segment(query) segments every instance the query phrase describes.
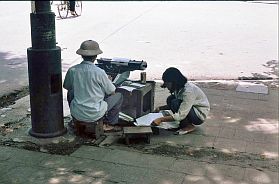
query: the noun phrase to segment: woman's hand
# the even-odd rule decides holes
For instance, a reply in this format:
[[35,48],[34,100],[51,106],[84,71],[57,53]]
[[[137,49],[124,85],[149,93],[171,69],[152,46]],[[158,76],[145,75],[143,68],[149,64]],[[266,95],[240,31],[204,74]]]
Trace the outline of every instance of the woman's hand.
[[151,126],[159,126],[161,123],[162,122],[160,118],[156,118],[158,119],[153,120],[151,124]]
[[170,115],[168,116],[166,116],[158,118],[154,120],[153,121],[151,124],[151,126],[158,126],[163,122],[170,122],[174,121],[173,117]]

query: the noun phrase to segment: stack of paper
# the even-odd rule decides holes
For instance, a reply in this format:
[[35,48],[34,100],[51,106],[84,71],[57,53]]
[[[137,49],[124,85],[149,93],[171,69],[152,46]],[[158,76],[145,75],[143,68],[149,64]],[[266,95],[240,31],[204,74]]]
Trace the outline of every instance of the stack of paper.
[[[141,117],[138,118],[137,117],[136,122],[133,123],[137,126],[151,126],[149,125],[153,122],[152,121],[158,118],[163,117],[163,115],[160,111],[159,113],[150,113]],[[179,124],[179,122],[177,121],[173,121],[171,122],[163,122],[157,127],[161,128],[166,129],[178,128]]]
[[136,119],[135,125],[138,126],[151,126],[149,125],[153,122],[152,121],[158,118],[163,117],[163,114],[161,113],[150,113],[148,114],[143,116]]

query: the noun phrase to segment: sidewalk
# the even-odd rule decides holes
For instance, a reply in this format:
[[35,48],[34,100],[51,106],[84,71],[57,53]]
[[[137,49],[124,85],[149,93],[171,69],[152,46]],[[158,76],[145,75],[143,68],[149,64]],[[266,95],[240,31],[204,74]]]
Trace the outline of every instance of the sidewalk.
[[[14,105],[0,111],[0,183],[6,184],[15,183],[97,183],[162,184],[186,184],[190,183],[207,184],[261,184],[278,184],[278,86],[269,85],[269,94],[237,92],[236,88],[240,81],[224,81],[222,82],[196,82],[204,91],[207,95],[211,104],[210,116],[204,124],[191,134],[180,136],[173,135],[171,131],[161,131],[159,135],[152,135],[150,144],[137,143],[128,146],[124,144],[120,133],[108,133],[102,140],[89,142],[82,142],[70,132],[62,137],[47,139],[37,139],[29,136],[27,132],[30,127],[29,96],[22,98]],[[161,88],[156,83],[155,98],[155,106],[162,105],[169,91]],[[65,127],[70,119],[65,118]]]

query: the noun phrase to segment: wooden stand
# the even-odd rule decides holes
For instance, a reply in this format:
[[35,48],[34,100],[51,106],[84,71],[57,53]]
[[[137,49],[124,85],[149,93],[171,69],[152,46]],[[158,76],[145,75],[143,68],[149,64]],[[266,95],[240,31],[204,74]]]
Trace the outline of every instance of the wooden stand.
[[82,137],[83,136],[95,137],[97,139],[102,135],[104,134],[103,125],[103,119],[101,119],[95,122],[84,122],[76,120],[74,120],[74,126],[77,135]]
[[123,129],[126,143],[127,145],[130,144],[130,140],[131,138],[135,138],[144,137],[146,139],[146,143],[150,144],[150,136],[152,133],[152,131],[150,127],[124,127]]

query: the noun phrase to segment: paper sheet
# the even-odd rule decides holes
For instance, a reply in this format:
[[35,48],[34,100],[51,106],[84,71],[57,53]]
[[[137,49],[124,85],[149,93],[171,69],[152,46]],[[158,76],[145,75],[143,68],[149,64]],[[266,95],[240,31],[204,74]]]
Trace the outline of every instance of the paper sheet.
[[121,87],[117,87],[120,88],[125,89],[126,90],[130,92],[131,92],[135,89],[137,89],[135,87],[125,86],[119,86]]
[[115,57],[113,57],[112,60],[113,61],[118,62],[127,63],[132,59],[127,58]]
[[149,125],[153,122],[152,121],[158,118],[163,117],[162,113],[150,113],[148,114],[143,116],[136,119],[135,125],[138,126],[151,126]]
[[[141,117],[136,119],[136,122],[134,122],[136,126],[151,126],[149,125],[153,122],[152,121],[158,118],[163,117],[163,115],[160,111],[159,113],[150,113]],[[178,128],[179,126],[179,121],[174,121],[170,122],[162,122],[158,127],[158,128],[169,129]]]

